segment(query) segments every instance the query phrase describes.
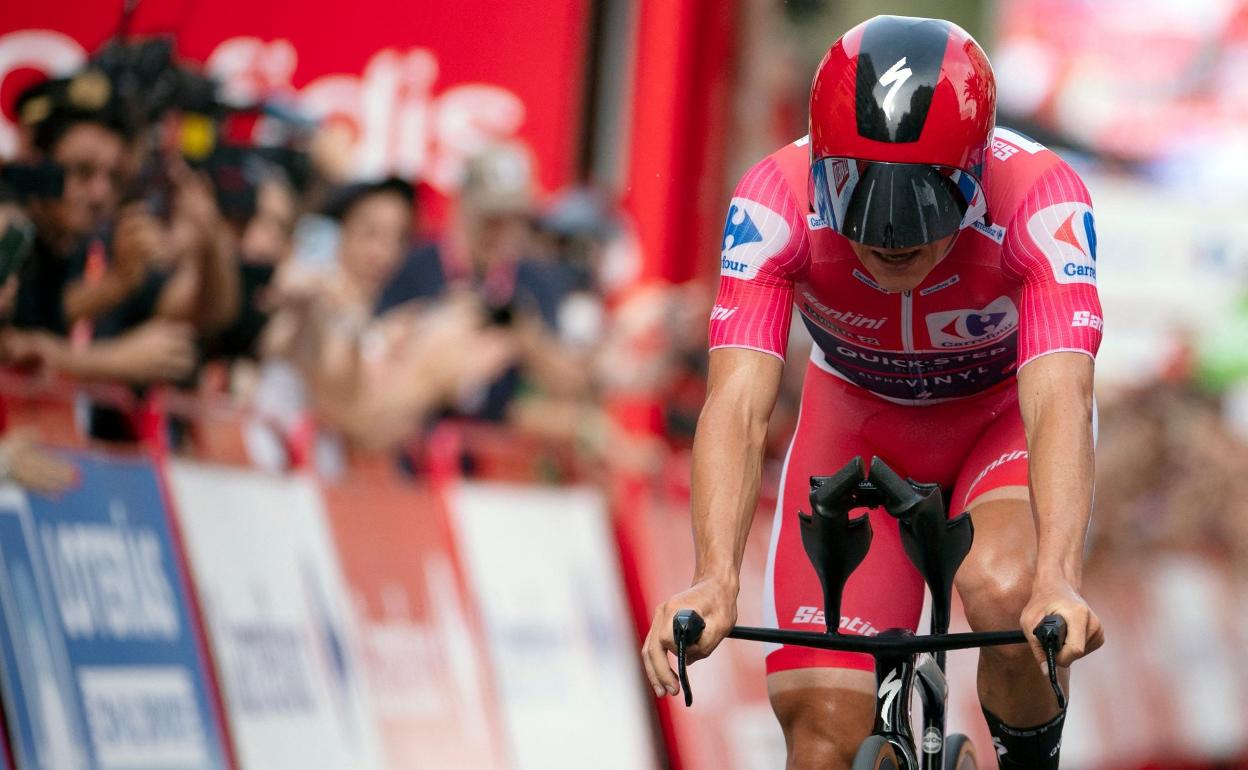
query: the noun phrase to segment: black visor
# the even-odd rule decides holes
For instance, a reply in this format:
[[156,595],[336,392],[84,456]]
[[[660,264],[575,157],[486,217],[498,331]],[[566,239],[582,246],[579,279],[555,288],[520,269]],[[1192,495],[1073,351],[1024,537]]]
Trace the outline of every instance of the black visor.
[[834,230],[849,239],[870,246],[891,249],[909,249],[947,237],[982,218],[986,210],[980,184],[971,175],[954,168],[921,164],[873,162],[842,158],[823,158],[812,163],[813,200],[818,215]]

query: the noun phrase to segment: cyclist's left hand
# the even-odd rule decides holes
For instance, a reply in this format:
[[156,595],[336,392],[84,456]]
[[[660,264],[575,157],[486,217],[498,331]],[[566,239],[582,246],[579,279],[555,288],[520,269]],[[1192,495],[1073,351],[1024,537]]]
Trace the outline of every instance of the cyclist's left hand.
[[1033,588],[1032,596],[1021,614],[1021,626],[1026,634],[1034,655],[1043,667],[1046,661],[1043,649],[1034,636],[1033,631],[1047,615],[1059,615],[1065,620],[1067,628],[1065,643],[1056,657],[1058,666],[1069,666],[1076,660],[1101,647],[1104,642],[1104,631],[1099,619],[1076,588],[1067,581],[1044,582],[1037,582]]

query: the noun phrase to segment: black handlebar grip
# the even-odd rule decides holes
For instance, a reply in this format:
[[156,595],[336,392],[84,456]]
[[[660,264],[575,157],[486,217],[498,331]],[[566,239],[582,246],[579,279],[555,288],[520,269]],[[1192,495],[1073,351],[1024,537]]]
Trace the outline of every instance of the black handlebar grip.
[[1066,698],[1057,676],[1056,656],[1065,643],[1067,632],[1066,621],[1059,615],[1050,615],[1045,617],[1035,629],[1033,633],[1044,649],[1050,682],[1057,700],[1059,708],[1065,710],[1067,703]]
[[673,618],[673,634],[676,650],[678,669],[678,677],[684,696],[686,707],[690,707],[692,703],[692,695],[687,673],[686,648],[697,642],[705,628],[705,622],[694,610],[679,610]]
[[879,457],[874,457],[870,465],[868,479],[882,491],[884,499],[884,506],[889,513],[896,516],[917,504],[922,498],[909,481],[902,478],[894,471]]
[[842,501],[847,499],[863,480],[864,476],[861,457],[855,456],[843,467],[834,474],[829,476],[811,476],[810,481],[811,490],[810,497],[812,506],[822,505],[831,507]]

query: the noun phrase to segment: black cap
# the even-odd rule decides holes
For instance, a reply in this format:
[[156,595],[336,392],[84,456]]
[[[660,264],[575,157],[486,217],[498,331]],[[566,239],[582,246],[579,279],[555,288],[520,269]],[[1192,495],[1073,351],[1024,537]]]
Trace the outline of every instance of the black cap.
[[32,130],[34,143],[41,150],[47,153],[71,125],[85,122],[98,123],[127,138],[133,134],[123,106],[107,76],[99,70],[87,69],[67,78],[51,79],[34,84],[19,94],[15,102],[15,111],[19,124]]
[[323,209],[325,215],[339,220],[343,219],[356,204],[366,197],[374,194],[390,192],[400,194],[410,205],[415,203],[415,190],[411,184],[395,175],[381,179],[357,182],[341,186],[330,193]]

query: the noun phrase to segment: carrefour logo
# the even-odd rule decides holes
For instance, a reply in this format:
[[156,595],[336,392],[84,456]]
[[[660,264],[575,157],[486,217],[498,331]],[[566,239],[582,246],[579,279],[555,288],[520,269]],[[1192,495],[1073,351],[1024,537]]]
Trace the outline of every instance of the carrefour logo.
[[1027,222],[1028,233],[1050,262],[1054,272],[1054,278],[1061,283],[1083,283],[1096,284],[1097,239],[1093,213],[1088,203],[1071,201],[1052,205],[1033,214]]
[[998,339],[1011,333],[1017,328],[1019,315],[1016,305],[1008,296],[1000,296],[981,309],[961,309],[927,314],[926,323],[933,347],[947,349],[967,347]]
[[780,214],[755,201],[735,196],[731,201],[721,243],[721,271],[723,275],[746,280],[752,280],[766,260],[780,252],[789,242],[790,226]]

